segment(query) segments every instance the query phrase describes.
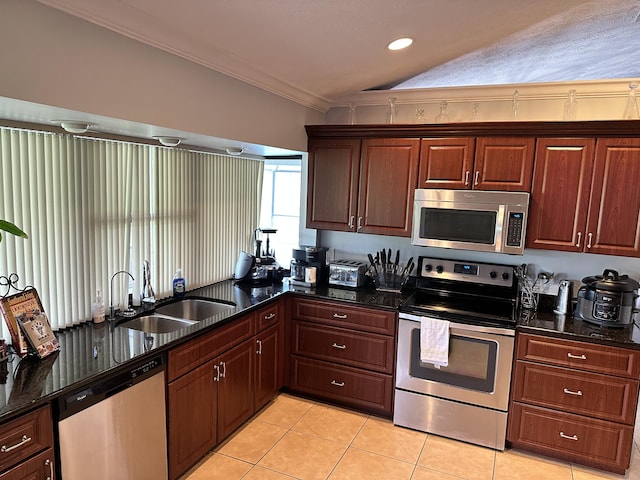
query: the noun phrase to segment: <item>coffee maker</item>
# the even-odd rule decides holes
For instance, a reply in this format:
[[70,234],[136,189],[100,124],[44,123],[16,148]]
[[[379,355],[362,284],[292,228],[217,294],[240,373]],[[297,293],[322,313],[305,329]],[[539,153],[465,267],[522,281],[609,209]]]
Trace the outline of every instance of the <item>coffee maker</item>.
[[292,250],[292,258],[290,270],[291,272],[291,283],[295,285],[307,286],[308,287],[318,284],[326,284],[328,280],[328,266],[326,263],[326,254],[328,249],[325,247],[301,246]]

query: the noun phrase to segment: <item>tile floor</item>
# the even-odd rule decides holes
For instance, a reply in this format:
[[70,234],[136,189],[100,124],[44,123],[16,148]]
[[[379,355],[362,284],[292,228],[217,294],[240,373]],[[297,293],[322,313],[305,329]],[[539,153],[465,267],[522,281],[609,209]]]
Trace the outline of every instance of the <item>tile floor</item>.
[[631,466],[626,476],[610,474],[565,462],[558,461],[516,451],[497,452],[490,449],[394,426],[391,421],[334,407],[282,393],[234,435],[208,455],[183,476],[181,480],[362,480],[597,480],[626,478],[640,480],[640,451],[635,444]]

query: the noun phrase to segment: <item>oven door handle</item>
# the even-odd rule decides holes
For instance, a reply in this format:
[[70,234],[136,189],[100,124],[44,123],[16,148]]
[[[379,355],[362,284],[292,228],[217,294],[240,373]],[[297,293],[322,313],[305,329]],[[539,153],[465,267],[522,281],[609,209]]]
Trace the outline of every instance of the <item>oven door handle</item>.
[[[465,324],[450,322],[450,329],[456,329],[462,331],[469,331],[482,333],[497,334],[506,336],[515,337],[515,328],[511,329],[510,328],[496,327],[477,325]],[[398,315],[400,320],[407,320],[420,323],[422,318],[434,318],[427,315],[421,316],[402,312]]]

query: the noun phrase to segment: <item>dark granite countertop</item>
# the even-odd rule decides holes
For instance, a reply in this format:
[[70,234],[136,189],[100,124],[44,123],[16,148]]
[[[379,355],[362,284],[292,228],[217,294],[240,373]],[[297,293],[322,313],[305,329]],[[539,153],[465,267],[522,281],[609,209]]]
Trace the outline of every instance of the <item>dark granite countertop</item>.
[[0,362],[0,421],[5,421],[84,385],[131,366],[132,362],[162,353],[172,347],[199,335],[204,330],[223,325],[243,314],[264,305],[273,299],[290,291],[315,297],[340,300],[368,306],[396,309],[404,297],[396,293],[379,292],[374,290],[350,290],[326,287],[310,289],[291,286],[287,283],[267,286],[236,285],[231,279],[188,292],[187,296],[217,299],[236,304],[234,308],[175,332],[159,334],[147,334],[134,330],[115,327],[125,319],[98,324],[88,323],[56,333],[61,346],[60,351],[42,360],[32,356],[22,358],[12,355],[9,362]]

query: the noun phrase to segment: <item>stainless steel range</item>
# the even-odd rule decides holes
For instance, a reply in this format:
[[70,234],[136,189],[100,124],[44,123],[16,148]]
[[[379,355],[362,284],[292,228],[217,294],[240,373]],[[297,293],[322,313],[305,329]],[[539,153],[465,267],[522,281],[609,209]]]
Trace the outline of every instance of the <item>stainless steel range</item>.
[[[412,292],[409,298],[400,308],[398,338],[394,420],[395,424],[501,450],[505,447],[507,417],[518,298],[518,284],[512,266],[419,257],[417,277],[412,277],[409,287]],[[446,366],[438,366],[425,360],[421,354],[421,329],[424,336],[425,325],[433,326],[434,323],[448,331],[448,355]],[[428,343],[429,339],[424,337],[422,343]]]

